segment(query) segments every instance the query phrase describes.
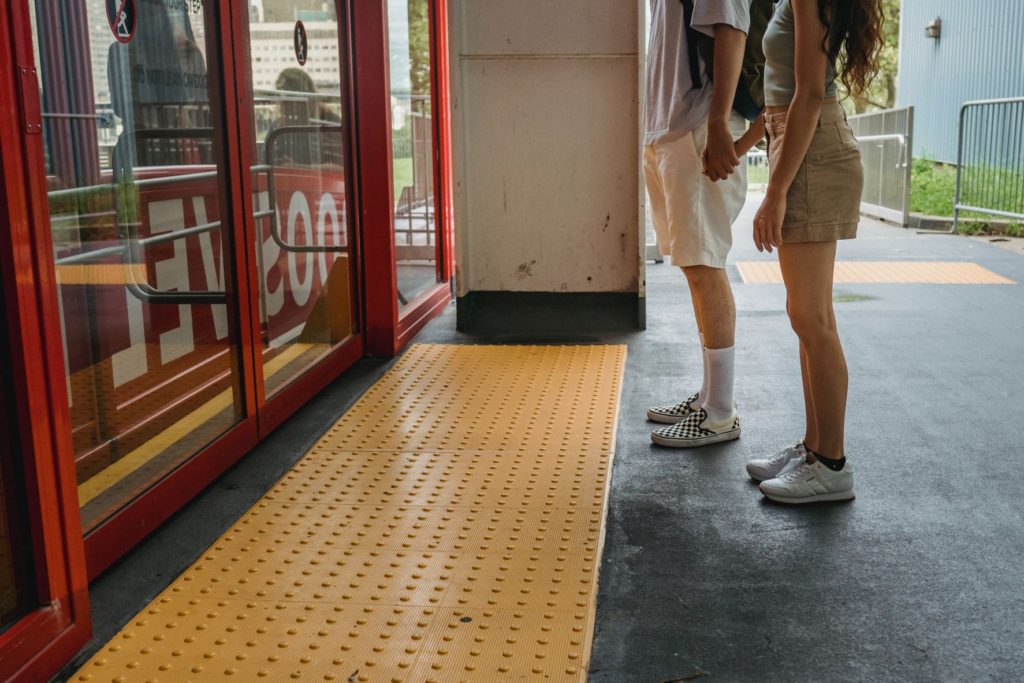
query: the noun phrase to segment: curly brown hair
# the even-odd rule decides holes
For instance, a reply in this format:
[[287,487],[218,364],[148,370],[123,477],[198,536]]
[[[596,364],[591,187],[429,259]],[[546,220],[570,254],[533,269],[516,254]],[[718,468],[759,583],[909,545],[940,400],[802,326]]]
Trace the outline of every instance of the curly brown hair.
[[818,0],[819,17],[826,28],[826,37],[823,45],[829,60],[836,68],[837,77],[842,81],[851,94],[858,94],[865,91],[879,71],[879,58],[884,39],[883,29],[884,19],[880,0]]

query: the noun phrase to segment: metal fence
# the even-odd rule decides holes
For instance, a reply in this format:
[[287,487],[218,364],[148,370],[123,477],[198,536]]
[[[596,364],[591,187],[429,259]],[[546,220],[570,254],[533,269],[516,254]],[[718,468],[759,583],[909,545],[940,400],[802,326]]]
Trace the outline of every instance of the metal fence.
[[865,172],[861,208],[863,214],[898,223],[903,226],[909,225],[913,124],[913,106],[858,115],[849,117],[848,121],[859,143]]
[[964,211],[1016,219],[1024,219],[1024,97],[971,101],[962,104],[959,120],[957,173],[953,231],[958,229],[960,213]]

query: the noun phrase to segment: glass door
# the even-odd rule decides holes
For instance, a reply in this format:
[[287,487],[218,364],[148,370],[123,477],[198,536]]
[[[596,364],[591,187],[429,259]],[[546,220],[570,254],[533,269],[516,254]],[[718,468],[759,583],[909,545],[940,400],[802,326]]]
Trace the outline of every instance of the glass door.
[[431,11],[429,0],[388,0],[388,22],[392,142],[392,177],[397,294],[400,311],[432,290],[442,279],[438,266],[440,262],[437,200],[435,191],[437,164],[433,94]]
[[252,164],[252,187],[255,222],[253,249],[258,272],[259,362],[262,368],[262,394],[268,401],[352,339],[357,329],[356,271],[351,207],[350,134],[347,20],[344,4],[319,0],[265,1],[251,4],[243,37],[245,60],[251,67],[244,90],[253,121],[244,141]]
[[29,1],[41,97],[48,207],[83,530],[88,533],[244,418],[234,286],[236,269],[231,257],[234,232],[225,170],[230,133],[224,124],[217,11],[199,0],[82,0],[75,2]]
[[[6,447],[0,452],[0,633],[4,632],[30,609],[35,604],[35,595],[31,589],[33,576],[28,561],[33,554],[25,551],[29,543],[29,533],[24,495],[24,480],[20,460],[17,434],[13,427],[15,420],[9,409],[13,404],[10,388],[14,385],[5,362],[0,369],[1,392],[0,399],[0,435]],[[0,342],[0,351],[7,353],[6,344]]]

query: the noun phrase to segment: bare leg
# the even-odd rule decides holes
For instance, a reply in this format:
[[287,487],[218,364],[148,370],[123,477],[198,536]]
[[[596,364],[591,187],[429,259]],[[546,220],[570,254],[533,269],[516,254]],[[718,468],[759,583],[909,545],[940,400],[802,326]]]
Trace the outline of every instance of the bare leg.
[[[803,440],[804,445],[811,442],[817,443],[817,433],[813,399],[810,389],[806,351],[802,342],[799,342],[799,353],[803,394],[805,406],[805,434]],[[786,304],[787,315],[791,315],[789,297]]]
[[688,281],[699,328],[704,337],[706,347],[710,349],[723,349],[732,347],[735,342],[735,305],[732,290],[725,270],[704,266],[690,266],[683,269]]
[[[692,286],[690,286],[691,303],[693,307],[694,313],[699,335],[703,338],[704,331],[703,324],[701,317],[700,307],[698,305],[697,298],[693,291]],[[686,276],[686,269],[681,267],[680,269]]]
[[817,420],[814,410],[814,403],[810,388],[807,354],[802,343],[800,345],[800,360],[805,410],[806,425],[804,439],[804,443],[818,443]]
[[800,340],[805,378],[805,395],[809,395],[811,404],[805,408],[809,419],[807,447],[830,458],[844,458],[844,436],[848,378],[847,366],[838,334],[832,302],[832,290],[836,243],[832,242],[783,244],[779,249],[780,265],[787,290],[789,314],[792,326]]

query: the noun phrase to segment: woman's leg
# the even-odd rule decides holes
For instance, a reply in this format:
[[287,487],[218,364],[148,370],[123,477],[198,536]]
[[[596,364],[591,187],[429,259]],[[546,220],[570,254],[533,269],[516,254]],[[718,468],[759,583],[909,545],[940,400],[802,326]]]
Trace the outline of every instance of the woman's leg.
[[[802,342],[799,342],[799,355],[803,395],[805,406],[805,431],[803,442],[805,445],[810,442],[817,443],[817,421],[815,416],[813,398],[810,388],[806,350]],[[786,304],[787,315],[790,315],[790,301],[787,296],[787,306]]]
[[836,243],[832,242],[786,243],[779,248],[780,265],[787,290],[789,316],[793,327],[800,340],[806,396],[811,399],[806,411],[809,418],[807,448],[830,458],[844,458],[844,435],[848,377],[846,363],[836,326],[832,298],[832,290]]
[[802,341],[799,346],[801,374],[802,380],[803,393],[805,401],[805,419],[806,425],[805,429],[804,444],[818,442],[817,419],[814,409],[814,405],[813,396],[811,392],[808,366],[807,353]]

